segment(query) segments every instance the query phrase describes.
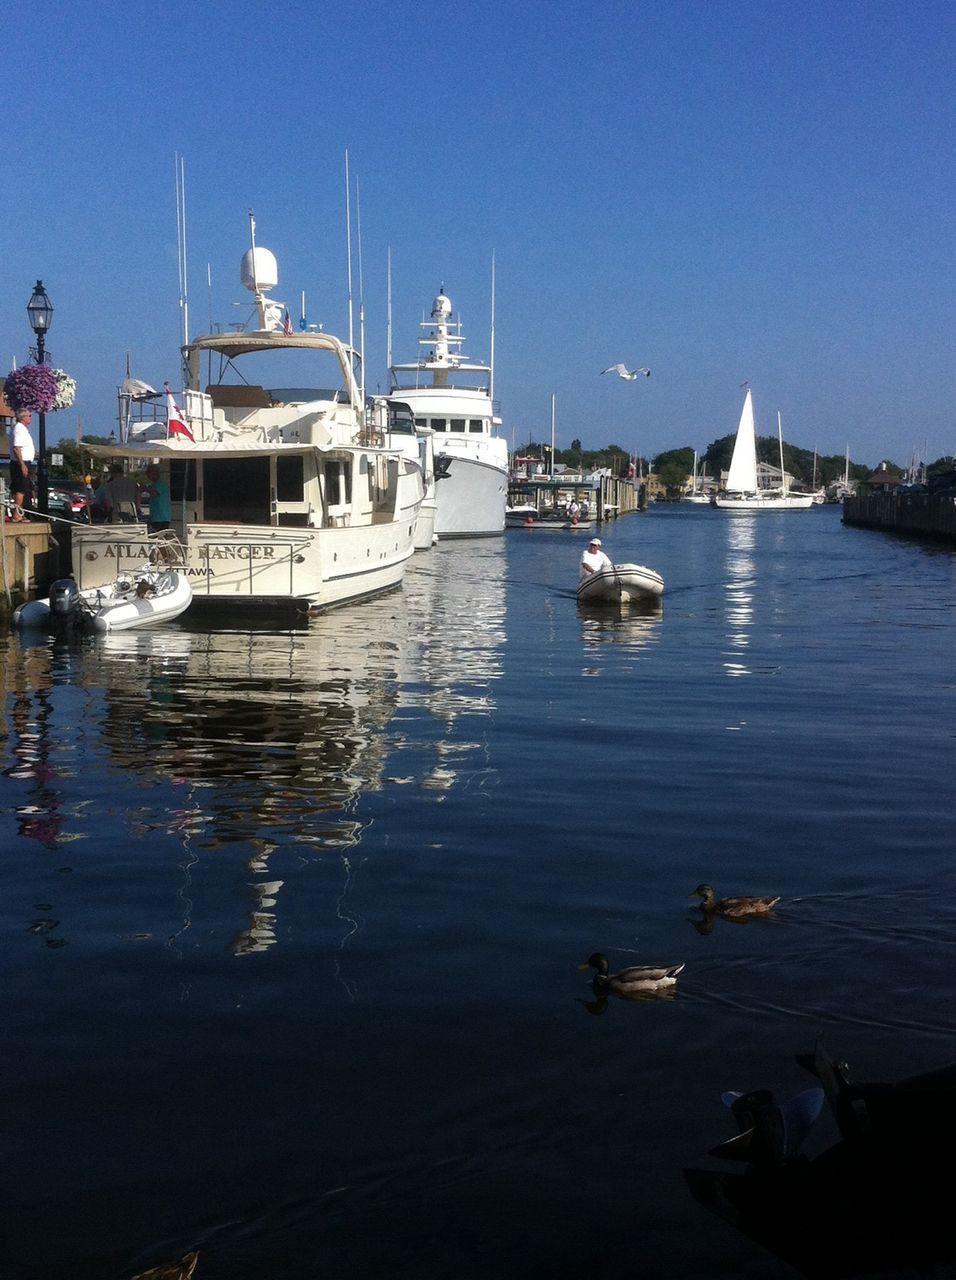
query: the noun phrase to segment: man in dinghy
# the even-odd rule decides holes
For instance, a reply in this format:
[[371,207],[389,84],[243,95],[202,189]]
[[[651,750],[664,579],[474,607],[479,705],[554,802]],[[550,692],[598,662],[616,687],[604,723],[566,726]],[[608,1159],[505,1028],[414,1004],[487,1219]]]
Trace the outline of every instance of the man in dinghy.
[[612,563],[609,557],[601,550],[602,544],[601,539],[595,537],[590,540],[587,548],[582,555],[580,569],[580,577],[582,582],[595,573],[605,568],[613,568]]

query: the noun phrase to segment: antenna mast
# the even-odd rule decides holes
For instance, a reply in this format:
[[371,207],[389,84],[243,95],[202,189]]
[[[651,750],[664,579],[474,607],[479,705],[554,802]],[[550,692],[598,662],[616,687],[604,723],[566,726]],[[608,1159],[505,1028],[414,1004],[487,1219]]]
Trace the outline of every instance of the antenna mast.
[[387,251],[387,344],[386,361],[389,374],[389,381],[391,381],[392,349],[392,287],[391,264],[391,251],[389,245]]
[[492,402],[492,412],[494,397],[494,366],[495,344],[495,253],[493,249],[492,258],[491,287],[491,322],[490,353],[489,362],[490,366],[489,397]]
[[359,286],[359,306],[360,358],[361,362],[360,375],[360,386],[363,411],[365,404],[365,321],[362,240],[359,179],[356,178],[356,197]]
[[176,198],[177,212],[177,250],[179,274],[179,303],[181,315],[181,334],[183,347],[188,343],[188,298],[186,242],[185,194],[184,159],[179,153],[175,153]]
[[352,269],[350,196],[350,180],[348,151],[346,148],[345,152],[346,218],[348,317],[348,329],[349,363],[354,378],[353,322]]

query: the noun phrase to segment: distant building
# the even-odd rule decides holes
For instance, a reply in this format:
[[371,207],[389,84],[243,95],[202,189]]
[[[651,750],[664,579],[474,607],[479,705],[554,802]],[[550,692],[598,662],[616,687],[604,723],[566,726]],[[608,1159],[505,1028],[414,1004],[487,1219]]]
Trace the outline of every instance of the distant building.
[[883,461],[877,469],[869,474],[866,479],[860,482],[860,488],[865,491],[872,492],[896,492],[903,483],[903,477],[894,471],[890,471],[888,462]]

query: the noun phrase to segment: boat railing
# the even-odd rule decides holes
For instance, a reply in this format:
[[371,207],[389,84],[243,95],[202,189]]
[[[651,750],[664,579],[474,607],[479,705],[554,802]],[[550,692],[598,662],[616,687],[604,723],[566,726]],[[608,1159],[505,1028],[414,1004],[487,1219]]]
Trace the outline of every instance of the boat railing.
[[172,529],[164,529],[148,535],[145,540],[147,545],[146,558],[150,566],[160,569],[186,567],[186,551],[178,535]]
[[[120,390],[118,397],[118,417],[121,441],[130,441],[138,439],[145,441],[168,438],[168,415],[165,395],[158,394],[144,398],[136,398]],[[196,442],[213,438],[214,424],[212,397],[203,392],[188,390],[184,394],[182,405],[187,424]]]

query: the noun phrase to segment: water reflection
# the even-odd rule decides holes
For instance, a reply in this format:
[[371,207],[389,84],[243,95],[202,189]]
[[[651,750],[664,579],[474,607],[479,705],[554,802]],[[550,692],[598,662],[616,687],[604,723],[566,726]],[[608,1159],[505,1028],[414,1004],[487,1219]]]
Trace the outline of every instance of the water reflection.
[[64,806],[52,755],[72,731],[59,696],[84,688],[88,703],[80,730],[83,754],[105,753],[110,773],[125,780],[106,800],[103,817],[115,840],[175,836],[184,851],[176,941],[192,927],[194,869],[200,854],[242,848],[246,915],[229,944],[236,955],[249,956],[275,946],[289,860],[336,853],[342,864],[342,890],[336,909],[347,935],[358,925],[347,900],[360,862],[353,856],[369,820],[358,811],[361,796],[403,781],[391,758],[404,751],[416,762],[411,780],[442,797],[467,773],[490,770],[476,724],[494,711],[494,682],[502,675],[505,606],[503,547],[428,553],[409,575],[407,589],[314,619],[306,628],[176,626],[90,638],[60,661],[51,642],[24,648],[11,636],[4,672],[13,728],[5,773],[11,783],[28,784],[29,792],[17,806],[21,833],[51,847],[82,832],[79,806]]
[[726,575],[726,617],[728,628],[727,638],[730,649],[723,664],[726,675],[736,677],[752,674],[751,668],[743,659],[750,644],[750,635],[753,624],[753,595],[756,578],[755,549],[757,516],[737,514],[725,524],[727,532]]
[[465,724],[488,719],[495,710],[494,683],[503,676],[506,633],[506,553],[503,539],[440,543],[425,556],[416,557],[405,579],[404,594],[415,620],[416,636],[415,667],[401,691],[401,708],[423,707],[444,730],[432,744],[433,764],[420,783],[439,798],[454,786],[465,768],[488,770],[483,736],[458,736]]
[[577,606],[581,625],[582,639],[586,649],[594,649],[604,643],[620,644],[636,653],[659,640],[663,609],[659,601],[627,602],[604,604],[586,604],[579,602]]

